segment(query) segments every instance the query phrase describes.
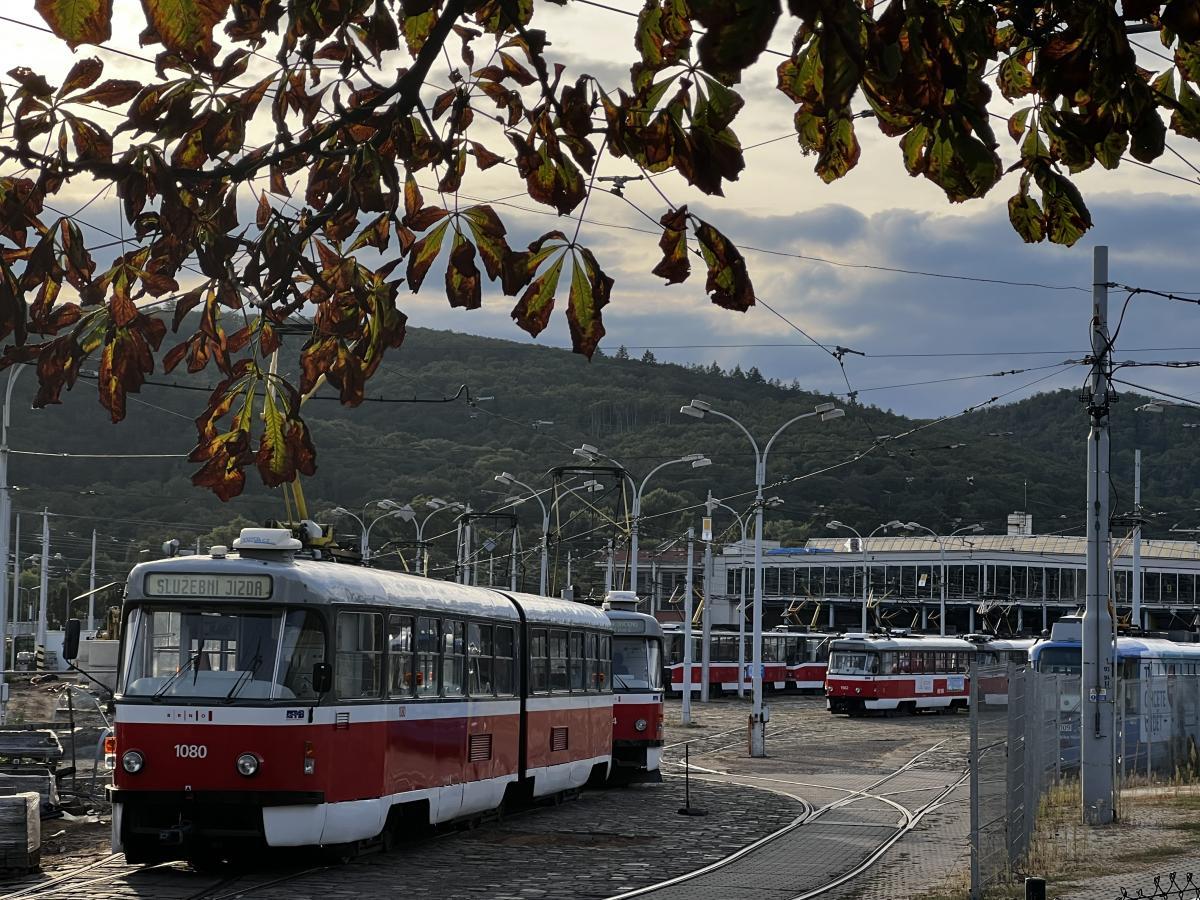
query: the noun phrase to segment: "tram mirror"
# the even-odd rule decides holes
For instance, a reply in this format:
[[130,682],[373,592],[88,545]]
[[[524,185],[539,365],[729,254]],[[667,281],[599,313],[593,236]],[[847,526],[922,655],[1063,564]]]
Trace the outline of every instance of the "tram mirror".
[[72,618],[67,621],[65,628],[62,655],[65,660],[72,661],[78,657],[81,629],[81,623],[79,619]]
[[314,664],[312,675],[312,683],[314,691],[318,694],[324,694],[328,692],[332,686],[332,668],[330,664],[326,662],[318,662]]

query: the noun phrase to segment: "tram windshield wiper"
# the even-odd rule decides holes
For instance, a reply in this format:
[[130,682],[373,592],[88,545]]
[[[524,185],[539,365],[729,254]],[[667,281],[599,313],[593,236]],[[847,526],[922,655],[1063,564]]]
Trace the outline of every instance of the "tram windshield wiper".
[[261,648],[261,637],[256,645],[255,653],[251,659],[250,668],[240,673],[237,679],[224,699],[226,703],[231,702],[243,686],[246,683],[254,677],[263,660],[260,652]]
[[201,655],[199,651],[194,654],[189,656],[185,663],[163,683],[150,699],[153,701],[161,701],[163,697],[173,684],[183,675],[192,668],[198,667]]
[[631,690],[629,686],[625,681],[620,674],[614,672],[613,675],[614,680],[618,683],[621,688],[625,690]]

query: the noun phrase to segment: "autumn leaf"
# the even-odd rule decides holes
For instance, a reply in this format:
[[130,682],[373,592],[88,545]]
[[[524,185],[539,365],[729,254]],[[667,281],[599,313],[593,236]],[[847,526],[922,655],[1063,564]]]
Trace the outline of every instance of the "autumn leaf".
[[718,230],[708,223],[693,216],[692,220],[702,256],[708,269],[706,289],[712,302],[726,309],[744,312],[756,303],[754,293],[743,256],[736,246]]
[[475,263],[476,247],[456,230],[448,260],[446,275],[446,285],[447,295],[451,306],[477,310],[481,305],[481,288],[480,273]]
[[523,293],[511,314],[517,325],[535,337],[543,331],[547,325],[554,306],[556,292],[565,256],[563,252],[540,274],[536,276]]
[[659,221],[664,230],[658,245],[663,252],[663,258],[652,271],[653,274],[663,278],[670,284],[683,282],[690,276],[690,267],[686,239],[687,209],[686,205],[663,214]]
[[448,219],[435,227],[432,231],[412,245],[408,253],[407,280],[410,288],[414,293],[418,291],[432,263],[440,252],[445,234],[450,223]]
[[590,361],[605,331],[600,312],[609,301],[613,280],[602,271],[591,251],[581,247],[572,250],[573,267],[567,314],[574,352],[584,354]]
[[178,54],[184,59],[207,65],[214,59],[217,49],[212,37],[213,28],[224,19],[229,9],[231,0],[141,0],[148,26],[141,39],[143,45],[154,42],[160,42],[169,50]]
[[35,8],[55,34],[64,40],[72,50],[82,44],[101,44],[111,39],[112,0],[35,0]]

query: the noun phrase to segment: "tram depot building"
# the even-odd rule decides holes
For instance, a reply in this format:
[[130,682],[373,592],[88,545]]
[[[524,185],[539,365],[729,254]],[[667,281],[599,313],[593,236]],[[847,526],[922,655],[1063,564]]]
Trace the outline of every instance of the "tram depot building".
[[[861,627],[864,564],[870,576],[867,593],[871,626],[938,632],[943,552],[945,566],[947,635],[991,630],[1001,634],[1038,635],[1060,617],[1083,608],[1085,589],[1086,537],[1030,534],[1030,516],[1021,516],[1023,526],[1003,535],[971,534],[948,536],[876,536],[863,540],[838,536],[814,538],[801,547],[781,547],[778,542],[764,541],[764,627],[804,625],[813,630],[858,631]],[[1200,544],[1194,540],[1141,540],[1142,627],[1184,639],[1200,625]],[[742,578],[748,600],[753,597],[753,545],[734,543],[715,548],[711,617],[713,625],[736,625]],[[639,595],[651,598],[655,612],[663,622],[681,620],[686,562],[682,552],[644,556],[639,563]],[[1130,626],[1133,577],[1132,542],[1114,538],[1113,593],[1118,621]],[[697,553],[693,577],[697,603],[703,592],[702,554]]]

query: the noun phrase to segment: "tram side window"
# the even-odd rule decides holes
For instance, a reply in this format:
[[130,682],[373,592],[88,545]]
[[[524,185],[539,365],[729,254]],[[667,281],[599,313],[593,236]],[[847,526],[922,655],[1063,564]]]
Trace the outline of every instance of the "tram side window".
[[420,616],[417,620],[416,637],[416,691],[418,696],[437,696],[439,692],[439,663],[440,623],[438,619]]
[[569,660],[570,672],[570,687],[573,692],[585,691],[587,687],[586,683],[585,660],[583,649],[583,633],[572,631],[570,635],[570,656]]
[[600,687],[597,676],[598,671],[597,648],[597,635],[589,632],[584,634],[584,642],[586,662],[585,661],[587,687],[588,691],[596,691]]
[[554,692],[565,692],[569,690],[568,673],[568,633],[564,630],[551,630],[549,639],[550,679],[550,690]]
[[611,638],[607,635],[601,635],[597,637],[598,644],[599,682],[598,686],[601,691],[611,691]]
[[336,674],[337,696],[343,699],[376,698],[380,696],[383,652],[383,615],[368,613],[340,612],[337,619],[337,651]]
[[464,658],[465,654],[464,627],[462,622],[447,619],[443,621],[443,631],[442,692],[443,696],[461,696],[464,692]]
[[512,627],[506,626],[496,626],[494,635],[495,639],[495,655],[494,672],[495,694],[500,695],[512,695],[514,691],[514,635]]
[[492,672],[494,651],[492,626],[470,622],[467,626],[467,645],[468,693],[472,696],[491,696],[494,692]]
[[413,621],[411,616],[390,615],[388,620],[389,684],[389,692],[392,697],[408,697],[413,695],[415,686],[413,671]]
[[547,664],[548,636],[546,629],[534,629],[532,633],[529,662],[530,668],[530,689],[532,693],[547,693],[549,685]]

